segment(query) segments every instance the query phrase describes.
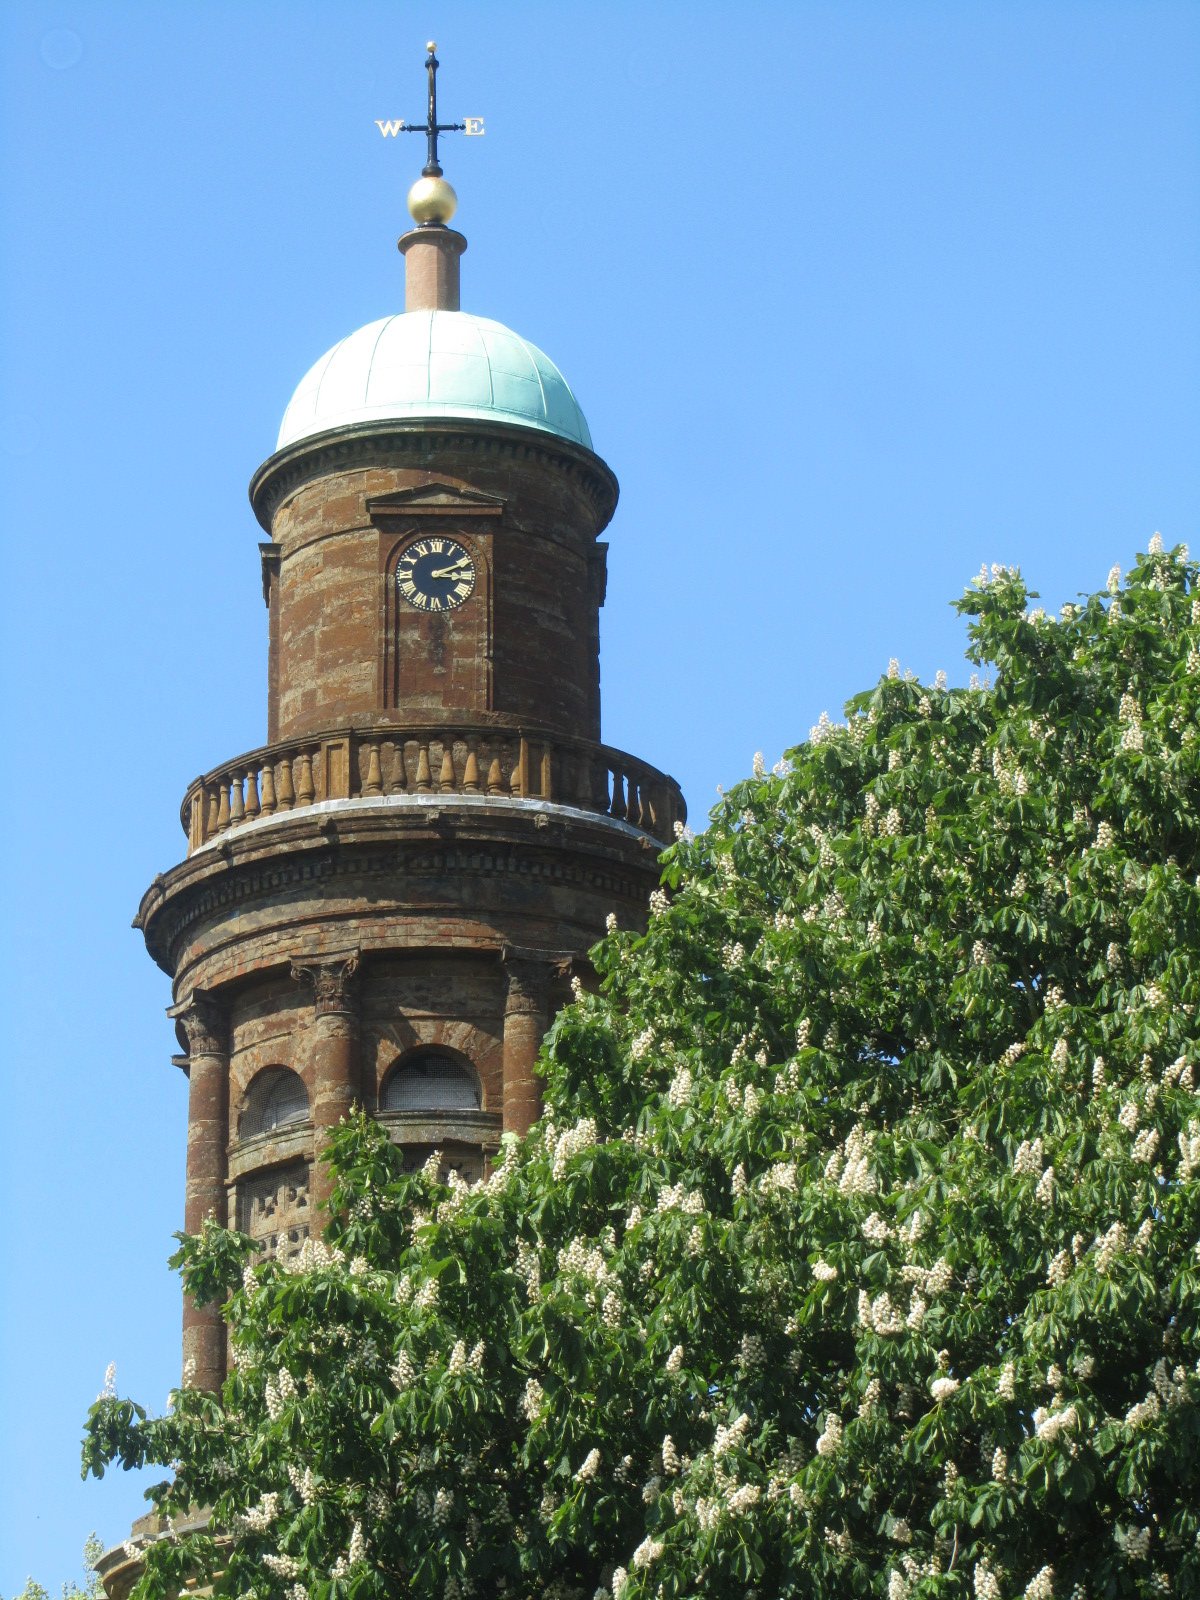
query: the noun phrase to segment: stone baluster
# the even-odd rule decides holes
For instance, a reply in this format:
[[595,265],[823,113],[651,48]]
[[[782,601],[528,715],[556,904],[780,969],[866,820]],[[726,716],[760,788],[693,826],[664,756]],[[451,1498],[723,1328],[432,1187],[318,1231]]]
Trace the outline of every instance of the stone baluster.
[[291,756],[284,755],[279,761],[278,806],[281,811],[290,811],[295,803],[295,791],[293,785],[293,765]]
[[575,756],[569,747],[554,748],[552,752],[552,770],[551,777],[553,792],[551,798],[564,801],[568,804],[578,804],[578,764]]
[[456,792],[541,799],[583,806],[639,828],[655,839],[670,842],[680,803],[676,789],[652,769],[622,761],[620,753],[574,741],[561,746],[509,732],[464,731],[457,745],[449,733],[428,737],[365,738],[357,743],[349,736],[285,753],[252,766],[194,783],[183,815],[190,853],[239,823],[350,794],[374,798],[413,790],[425,794]]
[[480,779],[478,759],[474,746],[469,746],[465,763],[462,787],[465,793],[478,794],[480,787]]
[[627,781],[627,820],[637,826],[642,826],[642,801],[640,784],[634,774],[629,774]]
[[606,760],[602,757],[592,759],[591,769],[592,773],[592,796],[590,804],[593,809],[606,814],[609,809],[610,800],[609,781],[609,770]]
[[662,795],[660,785],[654,784],[643,791],[644,806],[646,813],[646,826],[653,836],[660,839],[664,837],[662,826]]
[[[227,1225],[225,1181],[228,1123],[229,1037],[226,1010],[213,996],[196,989],[187,1001],[170,1009],[168,1014],[177,1021],[188,1045],[187,1065],[189,1089],[184,1228],[188,1234],[198,1234],[209,1217],[222,1226]],[[184,1382],[186,1386],[216,1391],[225,1376],[226,1334],[218,1302],[198,1306],[185,1296],[183,1316]]]
[[432,792],[433,787],[428,745],[422,742],[419,746],[415,786],[418,792],[423,793]]
[[515,797],[526,797],[529,792],[528,749],[527,741],[523,735],[518,738],[517,758],[511,771],[509,786],[511,794]]
[[448,737],[443,740],[442,754],[437,786],[439,792],[452,792],[456,787],[456,778],[452,750],[452,741]]
[[672,791],[665,786],[659,792],[656,819],[659,837],[669,843],[673,841],[675,823],[677,812],[675,797]]
[[307,1055],[312,1075],[312,1119],[314,1127],[314,1167],[311,1180],[315,1204],[327,1205],[332,1183],[320,1158],[329,1133],[361,1097],[358,1056],[358,1012],[355,987],[360,958],[358,950],[292,962],[292,979],[311,985],[313,996],[313,1019],[307,1042]]
[[313,803],[315,796],[312,768],[312,751],[303,750],[298,752],[294,760],[296,806],[305,807]]
[[404,761],[404,745],[402,740],[388,741],[392,751],[392,759],[388,766],[388,776],[384,791],[388,794],[402,792],[408,787]]
[[367,759],[365,775],[363,779],[361,791],[364,796],[373,797],[380,796],[383,792],[383,787],[380,754],[380,744],[378,740],[370,740],[366,746]]
[[540,1114],[541,1096],[535,1065],[540,1047],[548,1026],[548,1004],[550,973],[546,958],[508,948],[503,955],[506,989],[503,1037],[503,1129],[523,1136]]

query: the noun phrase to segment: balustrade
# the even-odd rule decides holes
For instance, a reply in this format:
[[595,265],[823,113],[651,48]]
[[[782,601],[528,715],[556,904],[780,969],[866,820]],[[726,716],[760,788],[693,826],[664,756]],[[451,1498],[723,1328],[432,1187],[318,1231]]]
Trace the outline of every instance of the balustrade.
[[443,730],[381,729],[365,732],[350,730],[308,740],[293,741],[251,752],[193,782],[182,805],[181,820],[188,837],[189,854],[225,832],[260,818],[268,818],[330,800],[401,795],[463,794],[545,800],[592,811],[629,823],[662,843],[671,840],[675,823],[686,815],[681,793],[674,780],[635,758],[605,746],[506,729],[461,727]]

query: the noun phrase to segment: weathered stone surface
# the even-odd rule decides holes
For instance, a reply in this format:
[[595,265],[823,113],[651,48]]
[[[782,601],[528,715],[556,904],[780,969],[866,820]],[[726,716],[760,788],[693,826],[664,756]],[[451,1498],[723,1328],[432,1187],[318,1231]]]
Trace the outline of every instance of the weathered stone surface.
[[[136,918],[154,958],[172,977],[191,1084],[186,1224],[193,1229],[210,1213],[252,1232],[265,1251],[291,1253],[319,1226],[329,1187],[319,1156],[330,1129],[357,1103],[379,1118],[415,1162],[434,1150],[466,1177],[479,1176],[505,1129],[524,1133],[540,1110],[535,1061],[544,1032],[610,914],[636,925],[657,878],[657,847],[683,806],[663,774],[600,746],[598,616],[605,585],[605,547],[596,542],[615,504],[616,482],[591,452],[492,424],[452,431],[420,425],[358,430],[282,452],[259,472],[252,493],[271,540],[262,546],[263,589],[269,606],[268,747],[215,770],[191,789],[183,813],[191,854],[149,889]],[[471,556],[475,587],[459,607],[437,614],[418,610],[399,593],[396,564],[415,538],[452,538]],[[400,1068],[424,1095],[425,1070],[404,1067],[432,1048],[456,1063],[472,1105],[389,1103],[388,1080]],[[192,1382],[218,1383],[226,1354],[216,1307],[189,1308],[184,1332]],[[259,1110],[276,1085],[290,1086],[276,1123],[263,1127]]]
[[[271,635],[269,739],[287,739],[394,709],[468,719],[491,713],[598,741],[599,735],[598,615],[603,579],[603,552],[595,543],[602,522],[576,478],[521,455],[482,459],[447,443],[426,466],[356,466],[308,481],[286,497],[275,512],[270,531],[279,552],[277,574],[270,583]],[[397,594],[396,563],[413,541],[429,536],[452,538],[469,552],[477,575],[471,596],[454,611],[424,615]]]

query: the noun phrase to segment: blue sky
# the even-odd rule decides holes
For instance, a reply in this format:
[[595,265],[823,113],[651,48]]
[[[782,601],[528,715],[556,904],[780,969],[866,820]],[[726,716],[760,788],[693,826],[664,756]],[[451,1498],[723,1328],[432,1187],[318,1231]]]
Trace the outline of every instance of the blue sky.
[[623,495],[613,526],[602,654],[605,737],[677,775],[697,819],[761,748],[771,760],[897,658],[925,677],[965,678],[962,625],[947,606],[985,560],[1021,564],[1049,607],[1099,585],[1154,533],[1197,544],[1200,6],[1141,0],[870,0],[556,4],[390,0],[9,0],[1,13],[4,231],[0,408],[3,492],[7,1054],[3,1080],[0,1593],[74,1574],[87,1530],[118,1541],[140,1509],[140,1484],[119,1474],[98,1486],[78,1482],[79,1425],[113,1359],[121,1389],[157,1407],[178,1374],[178,1288],[163,1264],[181,1215],[186,1084],[173,1066],[168,987],[128,925],[143,888],[184,852],[177,807],[190,778],[265,737],[265,622],[247,485],[303,372],[338,337],[402,305],[403,196],[420,163],[416,140],[381,140],[374,118],[421,116],[423,41],[440,41],[442,110],[487,117],[485,139],[446,141],[445,166],[460,195],[465,309],[500,318],[547,351],[571,380]]

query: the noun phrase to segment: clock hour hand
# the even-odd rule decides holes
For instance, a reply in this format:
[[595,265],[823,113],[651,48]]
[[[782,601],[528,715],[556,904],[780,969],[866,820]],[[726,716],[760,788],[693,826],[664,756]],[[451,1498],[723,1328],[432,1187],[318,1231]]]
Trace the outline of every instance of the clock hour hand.
[[467,558],[464,557],[449,567],[433,570],[429,576],[434,579],[445,579],[457,576],[468,563]]

